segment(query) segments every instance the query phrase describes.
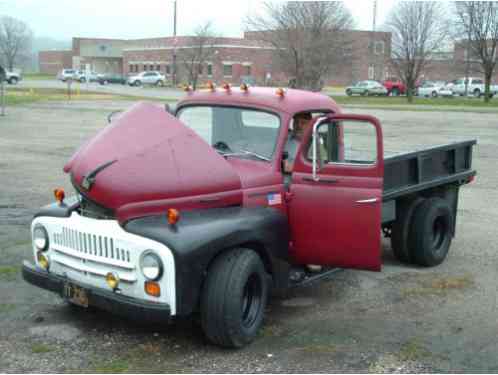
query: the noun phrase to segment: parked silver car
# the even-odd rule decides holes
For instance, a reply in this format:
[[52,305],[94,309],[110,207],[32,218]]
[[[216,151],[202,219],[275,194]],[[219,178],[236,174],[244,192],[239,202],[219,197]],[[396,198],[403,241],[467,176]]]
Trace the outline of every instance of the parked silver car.
[[372,95],[381,96],[387,96],[388,90],[379,82],[371,80],[367,80],[365,81],[361,81],[352,86],[347,87],[345,92],[349,96],[356,94],[363,96],[368,96]]
[[142,72],[136,75],[129,77],[127,83],[131,86],[140,86],[143,84],[148,84],[160,86],[163,86],[165,82],[165,76],[159,72],[155,71],[145,71],[147,72]]
[[60,71],[57,76],[57,79],[63,81],[61,82],[65,82],[69,79],[73,80],[74,78],[75,80],[76,70],[74,69],[64,69]]

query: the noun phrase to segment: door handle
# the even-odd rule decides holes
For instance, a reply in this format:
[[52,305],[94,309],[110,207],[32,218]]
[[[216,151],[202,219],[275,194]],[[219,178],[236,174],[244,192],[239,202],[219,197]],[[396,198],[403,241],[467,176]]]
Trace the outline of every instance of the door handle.
[[371,203],[375,203],[380,199],[376,198],[369,198],[371,199],[357,200],[356,203],[365,204]]
[[318,183],[331,184],[337,183],[340,181],[337,179],[325,179],[321,178],[317,180],[316,180],[311,177],[303,177],[303,181]]

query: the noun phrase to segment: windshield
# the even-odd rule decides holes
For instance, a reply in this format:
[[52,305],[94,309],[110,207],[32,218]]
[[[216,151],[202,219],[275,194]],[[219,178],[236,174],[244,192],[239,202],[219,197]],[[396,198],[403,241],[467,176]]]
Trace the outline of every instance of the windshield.
[[180,110],[178,114],[179,119],[193,130],[209,144],[213,146],[220,154],[242,157],[255,158],[261,160],[270,160],[274,152],[280,126],[280,120],[277,115],[259,110],[232,107],[212,106],[190,106]]

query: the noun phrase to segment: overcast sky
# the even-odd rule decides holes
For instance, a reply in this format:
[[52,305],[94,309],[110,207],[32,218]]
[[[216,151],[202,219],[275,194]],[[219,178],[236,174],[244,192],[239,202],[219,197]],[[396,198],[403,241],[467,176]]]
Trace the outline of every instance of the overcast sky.
[[[28,23],[37,37],[48,37],[61,40],[67,40],[74,36],[88,37],[135,38],[165,36],[171,35],[173,31],[173,0],[167,0],[0,0],[0,14],[18,18]],[[242,20],[246,14],[258,11],[261,7],[261,0],[222,0],[216,1],[196,0],[178,0],[178,35],[190,34],[196,25],[212,20],[217,32],[224,36],[242,36],[243,28]],[[344,2],[352,12],[358,29],[370,30],[372,26],[373,0],[349,0]],[[378,0],[377,24],[381,25],[396,0]]]

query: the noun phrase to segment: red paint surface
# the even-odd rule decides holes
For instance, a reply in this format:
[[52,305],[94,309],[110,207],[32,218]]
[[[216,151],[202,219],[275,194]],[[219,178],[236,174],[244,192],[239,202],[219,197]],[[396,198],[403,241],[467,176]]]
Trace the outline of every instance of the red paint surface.
[[[285,192],[281,170],[281,159],[288,133],[289,123],[294,114],[305,111],[328,111],[340,115],[340,108],[328,96],[296,90],[288,90],[283,98],[276,95],[273,88],[250,88],[248,94],[235,88],[228,92],[221,90],[189,93],[177,107],[200,104],[239,106],[271,111],[279,115],[282,124],[277,142],[274,160],[270,162],[234,157],[224,158],[194,132],[158,105],[139,103],[123,114],[80,149],[63,169],[72,175],[76,184],[81,185],[83,177],[99,166],[113,160],[118,161],[97,174],[95,182],[89,191],[82,191],[92,200],[115,211],[118,219],[121,223],[134,218],[163,213],[169,208],[185,210],[233,205],[256,206],[268,206],[268,193],[281,194],[282,203],[274,207],[289,215],[293,244],[292,255],[296,263],[309,263],[378,270],[380,266],[380,218],[383,171],[382,138],[378,121],[372,117],[357,116],[353,119],[373,121],[377,125],[379,162],[375,167],[358,169],[346,166],[327,166],[322,170],[321,175],[340,179],[334,186],[313,184],[302,179],[311,175],[311,164],[298,154],[290,195]],[[372,205],[358,205],[354,201],[378,196],[379,202]],[[305,139],[311,135],[311,126],[305,135]],[[290,204],[286,202],[286,196],[290,197]]]
[[[383,178],[384,171],[382,137],[380,125],[377,119],[368,116],[338,115],[332,117],[336,120],[354,120],[371,122],[377,128],[377,165],[369,166],[326,164],[318,174],[321,179],[334,179],[337,183],[329,184],[303,180],[312,178],[312,164],[303,157],[301,148],[296,159],[291,187],[292,199],[289,205],[289,219],[293,244],[292,255],[294,262],[300,264],[311,264],[330,265],[338,267],[366,269],[380,271],[381,240],[380,236]],[[312,133],[311,126],[306,133],[302,144],[309,144]],[[357,200],[378,198],[376,203],[357,203]],[[364,126],[372,126],[366,122]]]

